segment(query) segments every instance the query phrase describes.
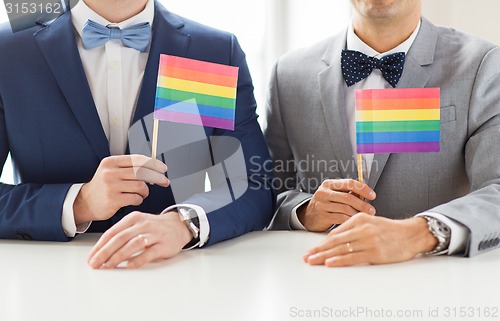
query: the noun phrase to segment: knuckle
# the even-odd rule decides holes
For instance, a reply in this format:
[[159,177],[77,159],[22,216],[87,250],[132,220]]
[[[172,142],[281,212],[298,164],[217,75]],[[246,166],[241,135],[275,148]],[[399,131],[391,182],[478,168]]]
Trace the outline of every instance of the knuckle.
[[141,246],[142,248],[144,244],[144,240],[142,238],[138,237],[134,237],[133,240],[133,244],[131,244],[135,247],[133,248],[139,248],[140,250]]
[[124,233],[119,233],[119,234],[115,236],[117,242],[120,243],[126,243],[124,242],[128,241],[128,236]]
[[359,227],[359,231],[365,236],[373,234],[372,224],[364,224]]
[[138,181],[134,182],[134,190],[139,191],[143,191],[147,188],[145,182],[141,181]]
[[137,222],[142,219],[143,215],[143,213],[136,211],[135,211],[129,214],[130,221],[131,220],[133,222]]
[[346,184],[347,189],[351,191],[355,189],[356,185],[356,181],[350,179],[350,180],[347,181]]
[[363,213],[359,213],[355,215],[352,218],[353,221],[358,224],[365,224],[363,223],[367,222],[367,215]]
[[335,195],[339,202],[343,203],[344,204],[350,204],[351,198],[352,195],[347,193],[341,193],[339,192]]
[[102,159],[100,163],[100,166],[104,167],[108,167],[112,165],[111,164],[113,160],[113,158],[111,157],[107,157],[103,159]]
[[342,190],[345,184],[345,180],[341,179],[336,179],[338,180],[332,180],[331,184],[330,186],[332,190]]
[[143,258],[141,257],[136,257],[129,265],[129,267],[136,269],[142,267],[145,263]]
[[143,199],[140,195],[136,194],[128,194],[126,197],[128,205],[134,205],[136,206],[142,204],[143,200]]
[[134,205],[138,206],[139,205],[143,203],[144,199],[142,196],[135,194],[134,197]]
[[152,230],[155,226],[154,222],[150,220],[146,219],[145,220],[143,216],[143,219],[139,224],[141,228],[149,231]]
[[147,197],[148,197],[150,193],[150,191],[148,187],[144,182],[143,184],[143,188],[142,192],[146,198]]
[[109,261],[112,264],[110,265],[114,265],[118,264],[124,260],[125,260],[125,258],[123,254],[119,252],[112,256]]
[[326,188],[322,187],[320,187],[315,193],[313,196],[313,198],[318,199],[323,199],[327,195],[328,191]]
[[104,169],[103,171],[102,169],[101,175],[102,179],[106,182],[107,182],[111,181],[114,175],[113,171],[109,169]]
[[371,222],[372,218],[372,216],[368,214],[364,213],[359,213],[360,217],[363,221],[369,223],[367,222]]
[[342,204],[341,203],[340,208],[341,213],[346,214],[348,214],[348,216],[351,212],[351,206],[350,206],[346,204]]

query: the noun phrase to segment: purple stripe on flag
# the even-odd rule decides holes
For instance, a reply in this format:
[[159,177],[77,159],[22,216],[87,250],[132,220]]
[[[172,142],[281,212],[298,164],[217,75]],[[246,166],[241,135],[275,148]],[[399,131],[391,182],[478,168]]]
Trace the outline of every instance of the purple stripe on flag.
[[180,123],[198,125],[208,127],[218,128],[225,129],[234,130],[234,120],[220,118],[207,116],[203,116],[178,112],[175,112],[163,109],[159,109],[154,111],[154,118],[163,121],[168,121]]
[[432,152],[440,152],[440,142],[423,142],[419,143],[391,143],[369,144],[357,144],[357,154],[375,154],[398,153],[409,153]]

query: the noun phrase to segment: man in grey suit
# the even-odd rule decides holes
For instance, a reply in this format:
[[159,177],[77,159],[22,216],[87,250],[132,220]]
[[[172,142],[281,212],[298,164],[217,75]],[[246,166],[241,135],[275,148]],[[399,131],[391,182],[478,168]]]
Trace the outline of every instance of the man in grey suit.
[[[269,229],[304,229],[317,232],[330,231],[325,240],[306,254],[303,260],[312,265],[342,266],[360,264],[377,264],[406,261],[420,254],[449,254],[472,256],[500,246],[500,49],[492,44],[449,28],[437,27],[421,16],[421,0],[351,0],[354,15],[348,29],[311,47],[293,52],[279,59],[272,75],[268,105],[268,124],[266,135],[274,161],[276,180],[274,185],[281,188],[279,207]],[[354,90],[358,89],[393,88],[441,88],[441,151],[437,153],[419,153],[363,155],[366,185],[356,182],[355,139],[356,135]],[[357,60],[355,67],[341,64]],[[403,67],[401,76],[397,74],[398,64]]]

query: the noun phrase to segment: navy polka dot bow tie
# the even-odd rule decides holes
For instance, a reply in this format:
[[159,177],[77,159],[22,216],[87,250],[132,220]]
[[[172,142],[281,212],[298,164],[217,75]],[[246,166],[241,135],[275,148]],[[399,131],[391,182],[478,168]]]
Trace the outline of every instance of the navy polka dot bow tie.
[[380,69],[382,75],[391,86],[395,88],[402,74],[405,60],[405,53],[401,52],[396,53],[385,56],[380,59],[369,56],[357,51],[347,50],[343,50],[341,62],[344,78],[347,86],[351,86],[368,77],[374,69]]

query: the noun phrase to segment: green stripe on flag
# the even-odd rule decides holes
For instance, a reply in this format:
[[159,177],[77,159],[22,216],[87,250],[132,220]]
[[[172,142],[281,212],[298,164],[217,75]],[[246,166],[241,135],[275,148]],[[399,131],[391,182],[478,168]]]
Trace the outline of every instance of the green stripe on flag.
[[191,99],[195,99],[197,104],[217,107],[231,109],[235,109],[235,99],[213,96],[195,93],[189,92],[180,91],[161,87],[157,87],[157,93],[156,97],[159,98],[177,101],[186,101]]
[[358,133],[373,132],[389,132],[422,131],[440,131],[440,120],[429,120],[427,121],[391,121],[369,122],[356,122],[356,130]]

